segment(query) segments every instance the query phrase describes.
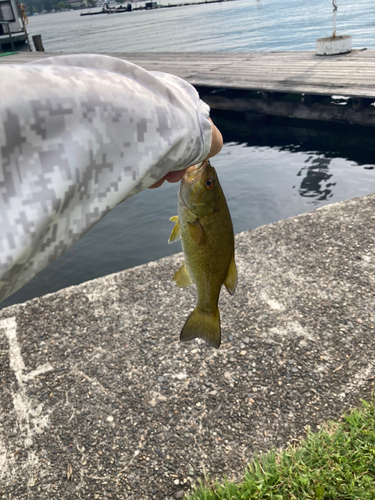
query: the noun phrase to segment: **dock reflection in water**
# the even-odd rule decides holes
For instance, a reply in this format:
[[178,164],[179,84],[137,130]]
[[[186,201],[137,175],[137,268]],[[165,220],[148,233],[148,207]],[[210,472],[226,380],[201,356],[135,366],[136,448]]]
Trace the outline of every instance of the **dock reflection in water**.
[[[229,120],[228,115],[212,117],[223,133],[225,144],[222,151],[212,162],[216,168],[228,202],[236,233],[247,230],[317,208],[326,204],[348,199],[375,191],[375,148],[372,129],[344,127],[266,118],[249,122],[237,115]],[[171,230],[170,217],[176,214],[178,185],[165,184],[159,189],[145,191],[119,205],[92,229],[75,245],[20,290],[0,304],[0,308],[92,279],[161,258],[181,250],[178,244],[171,245],[167,243]]]
[[322,201],[328,200],[333,197],[334,193],[332,188],[337,184],[334,182],[329,182],[333,175],[329,173],[329,166],[331,159],[327,158],[315,158],[311,156],[305,160],[306,164],[312,163],[311,165],[303,167],[298,173],[296,177],[303,177],[298,191],[301,196],[313,199],[315,203]]

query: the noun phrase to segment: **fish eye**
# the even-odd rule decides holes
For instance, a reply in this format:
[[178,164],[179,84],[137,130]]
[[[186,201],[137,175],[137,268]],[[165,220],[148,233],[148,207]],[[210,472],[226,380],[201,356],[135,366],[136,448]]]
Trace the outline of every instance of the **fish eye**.
[[208,189],[212,189],[214,186],[214,180],[211,178],[209,178],[205,180],[205,184]]

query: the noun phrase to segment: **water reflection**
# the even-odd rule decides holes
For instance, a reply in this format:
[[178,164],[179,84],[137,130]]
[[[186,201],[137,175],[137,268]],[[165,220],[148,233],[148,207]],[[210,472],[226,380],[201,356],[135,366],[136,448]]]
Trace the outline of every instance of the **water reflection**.
[[362,165],[367,169],[374,169],[373,161],[375,157],[375,150],[374,131],[373,127],[365,127],[317,122],[305,120],[294,120],[283,118],[263,116],[253,120],[247,120],[241,113],[233,113],[229,118],[229,113],[224,114],[212,109],[211,113],[222,132],[226,142],[246,143],[247,146],[268,147],[294,152],[308,152],[312,155],[327,158],[341,157],[354,162],[358,165]]
[[[236,141],[249,147],[258,147],[275,148],[279,151],[287,151],[293,153],[304,153],[309,155],[303,161],[303,165],[295,174],[297,178],[290,186],[297,196],[307,199],[308,204],[318,206],[322,204],[365,194],[365,186],[372,193],[375,189],[375,183],[371,189],[371,184],[364,186],[369,181],[366,177],[359,175],[358,167],[367,170],[374,170],[375,146],[372,127],[363,127],[324,123],[302,120],[293,120],[275,117],[262,117],[247,119],[239,113],[233,113],[232,120],[218,112],[213,111],[214,120],[221,130],[225,141]],[[340,174],[345,170],[345,187]],[[352,166],[352,173],[346,170]],[[339,179],[341,186],[336,183]],[[341,161],[341,166],[336,162]]]
[[304,160],[306,164],[312,163],[304,167],[297,173],[297,177],[303,177],[298,190],[299,193],[302,197],[313,198],[312,203],[318,204],[319,201],[327,200],[333,196],[332,186],[336,186],[336,182],[329,182],[333,174],[329,174],[329,165],[331,161],[331,158],[319,157],[318,158],[311,156]]

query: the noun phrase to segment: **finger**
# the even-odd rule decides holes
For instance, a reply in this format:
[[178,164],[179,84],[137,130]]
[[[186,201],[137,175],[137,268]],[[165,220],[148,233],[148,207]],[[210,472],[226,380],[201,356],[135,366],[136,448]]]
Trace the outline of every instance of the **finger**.
[[210,154],[209,152],[208,158],[210,158],[214,156],[220,152],[223,146],[223,138],[221,133],[218,128],[214,125],[211,119],[210,119],[212,127],[212,136]]
[[184,174],[184,170],[181,170],[177,171],[172,171],[165,175],[164,179],[171,183],[175,183],[180,181]]
[[163,178],[161,179],[151,186],[148,188],[151,189],[158,188],[159,187],[163,184],[165,179]]

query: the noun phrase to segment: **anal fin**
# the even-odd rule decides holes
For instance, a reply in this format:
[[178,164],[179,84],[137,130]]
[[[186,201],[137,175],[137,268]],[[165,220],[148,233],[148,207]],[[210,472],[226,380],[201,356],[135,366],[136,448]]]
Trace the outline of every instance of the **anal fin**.
[[173,281],[177,287],[182,288],[189,286],[193,284],[193,282],[186,266],[185,261],[175,274],[173,278]]

